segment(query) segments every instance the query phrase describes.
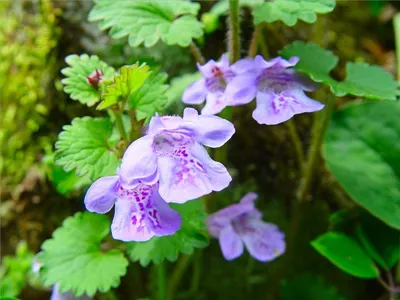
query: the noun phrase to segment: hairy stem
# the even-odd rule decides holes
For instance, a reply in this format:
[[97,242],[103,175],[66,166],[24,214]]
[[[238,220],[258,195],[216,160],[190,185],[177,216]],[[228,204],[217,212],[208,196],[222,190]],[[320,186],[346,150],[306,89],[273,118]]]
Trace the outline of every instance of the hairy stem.
[[166,300],[167,298],[167,292],[166,267],[165,262],[161,262],[156,268],[157,268],[157,299],[160,300]]
[[171,300],[175,299],[175,294],[180,282],[188,267],[191,259],[191,255],[181,255],[177,263],[171,276],[170,275],[170,279],[168,287],[168,299]]
[[315,119],[313,124],[311,142],[307,157],[307,160],[299,186],[297,193],[297,198],[301,201],[305,201],[310,191],[312,180],[313,180],[315,167],[318,161],[324,132],[330,119],[334,101],[334,97],[330,96],[326,105],[326,106],[322,112],[315,114]]
[[189,290],[184,292],[179,295],[179,298],[186,299],[191,299],[196,295],[199,288],[200,279],[201,275],[201,257],[202,253],[198,252],[193,255],[193,268],[192,273],[191,286]]
[[127,136],[125,128],[123,123],[123,119],[122,118],[123,114],[121,110],[115,110],[114,112],[116,124],[118,130],[122,138],[126,140],[127,138]]
[[240,57],[240,22],[239,11],[240,9],[239,4],[239,0],[229,0],[229,29],[228,33],[229,35],[228,42],[229,54],[230,62],[233,63],[237,61]]
[[289,135],[292,141],[296,154],[298,163],[300,170],[302,170],[304,159],[304,152],[302,146],[302,144],[295,126],[295,124],[293,121],[293,119],[289,119],[285,124],[287,125],[289,133]]
[[205,61],[204,57],[201,52],[201,51],[197,45],[196,46],[195,42],[192,42],[189,46],[191,52],[196,61],[202,65],[206,62]]
[[397,78],[399,82],[400,80],[400,13],[397,13],[393,19],[393,23],[395,36],[396,53],[397,69]]
[[250,44],[249,50],[248,52],[248,56],[252,58],[256,56],[258,51],[259,41],[259,40],[261,33],[261,25],[259,24],[255,26]]

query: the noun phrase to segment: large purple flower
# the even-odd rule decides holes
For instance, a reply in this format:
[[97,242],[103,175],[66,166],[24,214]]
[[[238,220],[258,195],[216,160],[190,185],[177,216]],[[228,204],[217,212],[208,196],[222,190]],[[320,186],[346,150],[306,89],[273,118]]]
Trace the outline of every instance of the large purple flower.
[[185,108],[183,117],[173,116],[153,117],[149,125],[149,129],[146,135],[132,143],[125,152],[120,170],[121,181],[126,187],[134,184],[138,179],[151,178],[154,182],[159,181],[159,192],[162,198],[168,202],[183,203],[214,191],[220,191],[229,185],[231,178],[227,170],[222,164],[211,159],[203,145],[215,148],[221,146],[231,138],[235,131],[234,126],[228,121],[216,116],[200,116],[194,108]]
[[257,101],[257,107],[253,113],[253,117],[259,124],[273,125],[285,122],[296,114],[318,111],[322,109],[324,105],[306,96],[305,91],[313,91],[316,87],[311,81],[297,73],[292,67],[296,65],[299,60],[299,57],[292,57],[288,60],[279,57],[266,61],[259,55],[254,58],[252,70],[237,76],[228,83],[226,90],[226,95],[229,105],[239,105],[248,103],[256,97]]
[[196,81],[187,87],[182,97],[182,101],[187,104],[201,104],[206,98],[206,104],[202,110],[202,115],[217,114],[223,110],[228,104],[225,95],[225,90],[228,83],[237,75],[249,70],[253,65],[250,60],[246,59],[241,60],[230,66],[229,61],[225,55],[222,55],[220,62],[216,62],[213,60],[208,61],[204,66],[197,64],[198,68],[203,76],[203,78]]
[[86,209],[92,212],[104,214],[111,210],[115,203],[115,213],[111,228],[113,238],[124,241],[146,241],[155,236],[173,235],[180,227],[181,223],[181,218],[178,212],[170,208],[168,204],[161,198],[158,192],[158,182],[152,178],[147,178],[142,180],[138,180],[128,187],[124,187],[121,176],[108,176],[99,179],[93,183],[87,192],[84,200]]
[[251,256],[258,260],[263,262],[270,261],[281,255],[285,250],[284,234],[279,229],[276,225],[262,221],[262,213],[256,209],[254,205],[254,201],[258,196],[254,193],[247,193],[238,204],[234,204],[219,211],[209,216],[207,221],[208,229],[211,235],[219,239],[219,241],[223,256],[228,260],[232,260],[240,256],[243,252],[245,244]]

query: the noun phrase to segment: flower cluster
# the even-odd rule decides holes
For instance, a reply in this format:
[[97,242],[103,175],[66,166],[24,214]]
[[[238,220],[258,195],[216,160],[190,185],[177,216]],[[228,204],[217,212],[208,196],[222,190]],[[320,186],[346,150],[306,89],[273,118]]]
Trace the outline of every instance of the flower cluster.
[[235,132],[232,123],[216,116],[198,115],[197,111],[191,108],[185,108],[183,117],[173,116],[153,117],[151,121],[146,135],[133,142],[125,152],[117,176],[109,176],[98,179],[89,189],[85,197],[85,206],[89,211],[99,213],[108,213],[115,203],[115,214],[111,229],[114,238],[125,241],[146,241],[155,236],[173,235],[181,226],[181,218],[179,214],[169,207],[168,203],[182,203],[200,197],[213,191],[220,191],[229,185],[231,178],[226,168],[222,164],[212,160],[203,146],[218,148],[227,142]]
[[224,55],[221,62],[210,61],[203,66],[197,65],[204,78],[197,81],[187,87],[182,99],[185,104],[200,104],[206,98],[207,102],[201,114],[218,114],[225,106],[234,106],[246,104],[256,98],[257,107],[253,113],[253,117],[259,124],[273,125],[285,122],[296,114],[321,110],[324,105],[306,96],[305,91],[313,91],[316,87],[314,83],[291,68],[300,60],[296,57],[292,57],[288,60],[279,57],[266,61],[259,55],[252,59],[248,58],[240,60],[231,66]]
[[219,239],[220,246],[225,259],[232,260],[240,256],[243,252],[245,245],[251,256],[260,261],[265,262],[270,261],[281,255],[285,250],[286,245],[284,239],[284,235],[276,225],[268,223],[262,221],[262,213],[254,207],[254,201],[258,196],[254,193],[249,193],[241,199],[240,203],[229,206],[209,216],[207,221],[208,229],[211,235]]

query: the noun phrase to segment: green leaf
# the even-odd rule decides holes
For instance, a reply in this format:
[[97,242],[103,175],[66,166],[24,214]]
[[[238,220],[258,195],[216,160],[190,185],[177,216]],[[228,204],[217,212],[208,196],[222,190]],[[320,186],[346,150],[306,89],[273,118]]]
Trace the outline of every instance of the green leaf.
[[160,40],[169,45],[177,44],[183,47],[189,46],[193,39],[203,36],[202,23],[197,20],[196,16],[200,8],[200,4],[187,1],[145,1],[105,0],[97,0],[94,7],[89,14],[89,21],[99,21],[101,30],[110,29],[110,35],[114,38],[121,38],[129,35],[129,44],[133,47],[137,47],[143,43],[146,48],[154,45]]
[[360,96],[373,99],[395,100],[397,93],[397,84],[392,75],[387,72],[383,69],[377,66],[372,66],[365,63],[347,63],[346,68],[347,76],[345,80],[341,82],[336,81],[330,76],[330,72],[338,65],[338,58],[330,51],[320,48],[317,44],[311,43],[306,43],[301,41],[297,41],[281,49],[280,54],[287,59],[293,56],[298,56],[300,59],[295,68],[309,75],[314,81],[323,83],[329,86],[336,96],[342,97],[348,94],[356,96]]
[[142,86],[145,81],[150,74],[148,65],[143,64],[141,65],[137,62],[136,64],[129,66],[124,66],[120,69],[120,73],[113,78],[113,83],[105,87],[104,92],[102,96],[102,101],[98,107],[98,109],[104,109],[110,107],[118,102],[127,100],[130,95]]
[[171,236],[157,237],[152,238],[150,241],[129,243],[127,250],[133,262],[134,261],[139,261],[142,266],[146,266],[151,262],[158,264],[164,260],[175,261],[178,257],[179,253],[192,254],[195,248],[202,248],[208,246],[208,240],[206,236],[206,228],[205,221],[206,215],[204,211],[204,208],[200,200],[193,200],[180,205],[176,204],[172,204],[171,207],[179,212],[182,217],[182,224],[181,229]]
[[[229,0],[221,0],[216,2],[210,10],[210,13],[214,15],[219,17],[228,13],[229,9]],[[241,7],[247,7],[254,8],[258,7],[264,3],[264,0],[242,0],[238,2]]]
[[335,86],[333,86],[333,92],[340,97],[348,94],[374,99],[396,100],[397,84],[392,75],[381,68],[377,66],[372,66],[365,63],[350,63],[352,62],[346,64],[346,70],[347,76],[345,81],[339,83]]
[[296,66],[296,69],[309,75],[314,81],[318,82],[322,82],[328,85],[336,84],[336,81],[331,78],[329,74],[338,64],[338,57],[336,56],[330,51],[323,49],[318,45],[314,43],[306,43],[302,41],[295,41],[295,42],[283,48],[280,52],[282,56],[288,59],[293,56],[298,56],[300,59]]
[[167,98],[165,95],[166,90],[168,89],[168,85],[164,84],[168,77],[166,73],[152,73],[146,80],[144,83],[136,92],[131,94],[128,100],[129,108],[136,111],[136,115],[138,120],[147,119],[151,118],[157,112],[161,113],[163,107],[166,103]]
[[263,22],[274,22],[280,20],[289,26],[294,26],[297,22],[298,19],[302,20],[307,23],[314,23],[317,18],[317,13],[324,14],[331,12],[335,7],[335,0],[276,0],[263,3],[260,7],[255,8],[253,12],[254,16],[254,23],[259,24]]
[[86,186],[90,185],[92,182],[88,176],[78,177],[73,171],[67,172],[61,167],[53,164],[51,172],[52,176],[52,181],[57,191],[61,194],[66,195],[74,191]]
[[375,216],[394,228],[400,229],[400,119],[400,108],[399,103],[395,102],[383,101],[385,102],[368,102],[350,105],[341,110],[334,113],[331,123],[325,136],[324,145],[324,155],[329,169],[341,185],[345,189],[355,202],[362,206]]
[[101,247],[102,240],[109,234],[110,228],[110,222],[106,216],[95,214],[78,212],[72,217],[68,218],[64,221],[62,226],[55,231],[52,238],[44,242],[42,246],[42,250],[38,258],[43,264],[40,275],[46,285],[51,285],[59,283],[61,293],[70,290],[77,296],[81,295],[85,293],[92,297],[98,289],[101,292],[106,292],[112,288],[118,286],[120,281],[120,277],[125,275],[128,262],[121,251],[115,249],[105,252]]
[[344,298],[338,294],[336,287],[326,282],[323,277],[312,274],[302,274],[290,279],[286,279],[282,281],[281,288],[281,300],[322,300],[344,300]]
[[0,268],[0,295],[6,297],[15,297],[19,295],[23,289],[27,281],[29,273],[31,269],[33,258],[33,253],[29,251],[26,241],[21,241],[17,246],[16,252],[15,256],[3,256]]
[[120,163],[115,152],[111,148],[108,143],[108,140],[111,136],[113,129],[112,125],[109,119],[103,118],[97,118],[86,117],[82,118],[75,118],[70,125],[65,125],[58,138],[56,145],[56,153],[55,160],[56,164],[63,166],[66,172],[76,169],[76,176],[83,176],[87,174],[93,181],[102,176],[115,174],[116,170]]
[[400,231],[394,229],[389,227],[378,219],[365,212],[361,216],[361,223],[356,230],[357,236],[369,256],[373,259],[382,267],[387,270],[389,270],[400,260]]
[[80,56],[76,55],[68,55],[65,60],[69,67],[62,69],[62,74],[66,76],[61,82],[65,85],[64,90],[73,100],[77,100],[86,105],[91,106],[98,102],[100,99],[100,93],[98,90],[88,83],[87,78],[90,75],[96,70],[100,70],[104,73],[103,78],[106,79],[111,79],[114,74],[114,69],[101,60],[96,56],[88,56],[86,53]]
[[373,262],[358,244],[358,243],[351,238],[343,234],[335,232],[327,232],[311,242],[311,244],[318,252],[343,271],[356,277],[365,278],[375,278],[379,276],[379,271]]

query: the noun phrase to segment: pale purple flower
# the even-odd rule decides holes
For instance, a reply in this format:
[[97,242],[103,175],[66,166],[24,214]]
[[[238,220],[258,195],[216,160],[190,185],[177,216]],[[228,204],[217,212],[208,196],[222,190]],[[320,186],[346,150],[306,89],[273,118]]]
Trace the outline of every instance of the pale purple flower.
[[76,296],[70,291],[69,291],[62,293],[59,289],[59,285],[57,282],[53,287],[51,296],[50,300],[91,300],[94,298],[84,294],[80,296]]
[[203,76],[203,78],[196,81],[187,87],[182,97],[182,101],[187,104],[201,104],[206,98],[206,104],[202,110],[202,115],[217,114],[223,110],[228,104],[225,95],[225,89],[228,83],[237,75],[249,70],[253,65],[251,61],[247,59],[241,60],[232,65],[229,64],[229,61],[226,55],[222,55],[221,60],[218,62],[211,60],[202,66],[198,63],[197,65],[200,72]]
[[241,105],[251,102],[256,96],[257,107],[253,113],[253,117],[259,124],[273,125],[285,122],[296,114],[318,111],[322,109],[324,105],[306,96],[305,91],[312,91],[316,88],[312,82],[292,68],[299,61],[299,57],[292,57],[288,60],[279,57],[266,61],[259,55],[254,58],[252,70],[237,76],[228,83],[226,90],[226,95],[229,105]]
[[226,143],[235,132],[233,124],[228,121],[216,116],[210,116],[199,115],[194,108],[185,108],[183,118],[176,116],[156,116],[151,119],[147,135],[135,141],[129,146],[124,155],[119,173],[124,186],[129,186],[135,183],[138,179],[151,178],[155,181],[159,180],[159,192],[162,198],[167,202],[183,203],[189,200],[195,199],[213,191],[219,191],[227,187],[232,179],[227,170],[222,164],[211,159],[203,145],[215,148],[219,147]]
[[181,223],[181,218],[178,212],[170,208],[168,204],[161,198],[158,192],[158,183],[156,179],[151,177],[137,180],[128,187],[125,187],[122,182],[122,176],[105,176],[93,183],[87,192],[84,200],[86,209],[92,212],[103,214],[109,212],[115,203],[115,210],[114,217],[111,228],[113,238],[124,241],[146,241],[155,236],[173,235],[180,227]]
[[284,253],[286,245],[284,239],[284,235],[276,225],[262,221],[262,213],[254,207],[254,201],[258,196],[254,193],[247,193],[238,204],[234,204],[219,211],[209,216],[207,221],[208,229],[211,235],[218,238],[222,253],[226,260],[232,260],[240,256],[243,252],[245,245],[251,256],[260,261],[265,262],[272,260]]

